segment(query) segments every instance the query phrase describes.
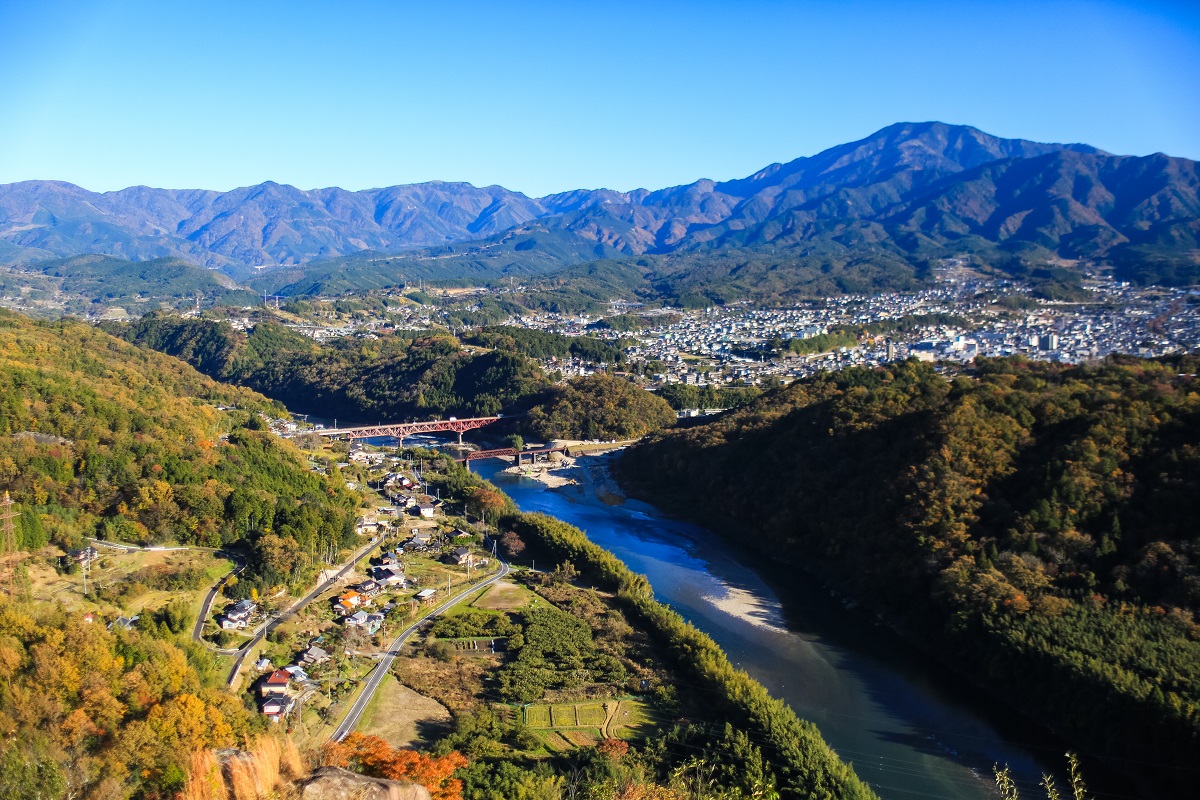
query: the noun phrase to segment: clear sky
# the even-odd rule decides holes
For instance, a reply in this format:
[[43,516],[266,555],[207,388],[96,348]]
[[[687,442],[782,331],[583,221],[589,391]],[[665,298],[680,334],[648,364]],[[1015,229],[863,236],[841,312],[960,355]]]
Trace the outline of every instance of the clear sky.
[[557,0],[553,2],[302,2],[157,2],[0,0],[0,182],[59,178],[100,192],[134,185],[225,190],[270,179],[307,189],[334,185],[355,189],[439,179],[505,186],[534,196],[574,188],[658,188],[703,178],[728,179],[867,135],[893,122],[936,120],[973,125],[996,135],[1047,141],[1083,141],[1120,154],[1164,153],[1200,159],[1200,11],[1178,2],[855,2]]

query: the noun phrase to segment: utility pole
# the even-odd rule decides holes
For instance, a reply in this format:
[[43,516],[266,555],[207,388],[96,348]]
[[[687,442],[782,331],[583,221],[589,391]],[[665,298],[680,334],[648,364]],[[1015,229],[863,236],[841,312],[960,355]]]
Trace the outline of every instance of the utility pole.
[[9,588],[10,600],[15,602],[15,572],[17,553],[17,548],[14,522],[16,514],[13,508],[14,503],[11,498],[8,491],[5,491],[3,501],[0,505],[0,520],[3,524],[4,544],[4,557],[8,561],[9,575]]

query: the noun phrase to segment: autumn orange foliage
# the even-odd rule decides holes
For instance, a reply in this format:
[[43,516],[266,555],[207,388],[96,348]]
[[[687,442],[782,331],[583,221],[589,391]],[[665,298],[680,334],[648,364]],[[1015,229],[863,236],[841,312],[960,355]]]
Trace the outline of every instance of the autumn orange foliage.
[[377,777],[396,780],[409,780],[424,786],[430,793],[433,800],[462,800],[462,781],[452,776],[457,769],[467,766],[467,759],[456,751],[442,757],[433,757],[414,750],[392,748],[383,738],[353,733],[340,743],[330,743],[324,747],[322,762],[328,765],[349,768]]

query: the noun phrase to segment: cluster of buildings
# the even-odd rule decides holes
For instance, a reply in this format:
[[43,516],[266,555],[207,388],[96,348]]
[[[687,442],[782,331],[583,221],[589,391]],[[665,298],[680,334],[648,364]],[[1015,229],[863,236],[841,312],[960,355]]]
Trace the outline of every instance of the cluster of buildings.
[[[653,385],[680,384],[714,386],[786,382],[822,371],[882,364],[911,357],[932,361],[959,361],[1020,354],[1030,358],[1079,363],[1117,353],[1151,356],[1200,350],[1200,290],[1155,287],[1141,288],[1109,280],[1091,279],[1085,284],[1091,295],[1086,302],[1031,301],[1018,281],[973,279],[942,280],[936,287],[916,292],[839,296],[785,308],[761,308],[745,303],[661,316],[665,324],[622,335],[592,328],[590,318],[547,314],[511,318],[506,323],[570,335],[584,334],[635,341],[625,350],[631,370],[648,373]],[[864,332],[855,344],[835,347],[824,352],[796,355],[787,347],[792,341],[847,330]],[[568,378],[605,367],[576,360],[547,359],[541,365]]]
[[297,656],[293,664],[279,669],[273,669],[269,660],[265,658],[259,660],[255,666],[259,672],[265,673],[257,682],[257,699],[260,712],[273,722],[279,722],[293,710],[300,694],[310,686],[311,680],[306,670],[330,661],[330,654],[320,647],[318,641],[314,641]]

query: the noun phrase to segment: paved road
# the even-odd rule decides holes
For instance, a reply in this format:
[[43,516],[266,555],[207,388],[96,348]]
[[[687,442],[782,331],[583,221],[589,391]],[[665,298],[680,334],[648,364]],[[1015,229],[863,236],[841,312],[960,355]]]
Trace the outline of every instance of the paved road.
[[216,582],[209,590],[198,616],[192,632],[193,640],[210,648],[221,654],[233,654],[238,650],[223,650],[215,647],[202,638],[203,628],[217,594],[230,578],[241,572],[245,567],[244,559],[238,554],[216,548],[196,546],[176,546],[172,547],[154,546],[141,546],[125,543],[112,542],[88,536],[87,540],[98,546],[127,552],[136,551],[152,552],[159,551],[197,551],[208,552],[227,558],[235,563],[234,569]]
[[220,589],[233,577],[240,573],[245,568],[245,563],[241,556],[223,551],[219,553],[236,563],[234,569],[214,584],[210,589],[199,613],[193,630],[192,637],[194,641],[211,647],[211,644],[203,640],[202,636],[204,627],[210,613],[212,604]]
[[390,672],[391,666],[406,640],[429,620],[439,615],[475,591],[491,584],[508,574],[510,570],[509,563],[499,558],[501,568],[496,574],[481,582],[473,585],[446,601],[430,614],[415,622],[401,632],[380,660],[378,664],[368,677],[362,691],[332,735],[331,741],[341,741],[357,727],[362,714],[381,682]]
[[366,545],[337,573],[317,586],[300,600],[294,603],[286,610],[259,626],[254,636],[242,649],[229,674],[226,685],[233,687],[245,660],[255,645],[280,624],[287,620],[348,573],[379,544],[378,536]]

